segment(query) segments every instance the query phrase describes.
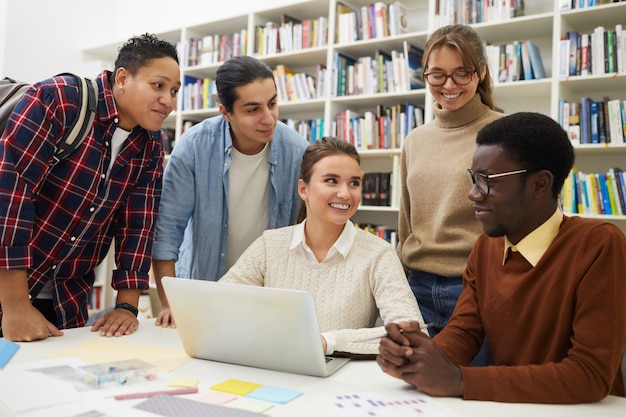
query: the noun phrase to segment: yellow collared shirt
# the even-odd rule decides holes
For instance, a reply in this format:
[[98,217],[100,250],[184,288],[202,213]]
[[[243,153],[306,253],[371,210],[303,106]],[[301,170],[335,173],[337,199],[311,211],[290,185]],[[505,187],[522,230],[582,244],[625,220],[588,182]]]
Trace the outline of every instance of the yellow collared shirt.
[[534,268],[558,233],[564,215],[558,207],[553,215],[541,225],[526,236],[516,245],[513,245],[505,235],[505,239],[503,259],[502,263],[504,264],[507,258],[510,249],[513,251],[518,251]]

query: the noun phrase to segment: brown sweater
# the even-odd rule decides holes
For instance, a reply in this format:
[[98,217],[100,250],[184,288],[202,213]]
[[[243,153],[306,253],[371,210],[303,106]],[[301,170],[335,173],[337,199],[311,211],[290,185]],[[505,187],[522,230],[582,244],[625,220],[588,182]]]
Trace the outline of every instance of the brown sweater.
[[401,203],[399,213],[398,235],[399,239],[398,253],[404,267],[433,273],[444,276],[462,276],[472,245],[482,230],[481,224],[475,219],[473,206],[467,196],[470,189],[467,172],[471,166],[477,132],[488,123],[505,115],[491,110],[480,101],[480,95],[476,94],[463,108],[455,111],[445,110],[436,105],[435,110],[436,119],[413,130],[405,139],[401,157]]
[[609,394],[624,396],[621,361],[626,332],[626,237],[616,226],[605,222],[575,217],[564,217],[559,233],[534,268],[517,252],[512,252],[502,266],[503,239],[480,235],[470,256],[464,278],[464,288],[450,322],[434,340],[456,364],[466,365],[480,348],[484,328],[496,365],[488,367],[462,367],[465,399],[512,402],[561,403],[578,403],[599,401]]

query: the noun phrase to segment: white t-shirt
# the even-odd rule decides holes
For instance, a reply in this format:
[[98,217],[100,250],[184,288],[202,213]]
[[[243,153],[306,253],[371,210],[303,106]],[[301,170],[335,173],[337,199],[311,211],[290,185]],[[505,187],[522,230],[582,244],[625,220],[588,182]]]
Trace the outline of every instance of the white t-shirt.
[[269,224],[268,194],[269,186],[269,164],[268,160],[270,146],[266,145],[262,151],[254,155],[242,154],[233,147],[231,151],[232,162],[229,171],[229,181],[228,204],[229,219],[228,230],[229,234],[226,271],[232,266],[247,247],[267,229]]

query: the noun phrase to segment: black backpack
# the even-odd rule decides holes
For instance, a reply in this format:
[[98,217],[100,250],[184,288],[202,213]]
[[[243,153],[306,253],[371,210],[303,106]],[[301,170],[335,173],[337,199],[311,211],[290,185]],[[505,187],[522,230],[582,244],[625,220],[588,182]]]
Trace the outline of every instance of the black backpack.
[[[95,80],[91,80],[71,73],[61,73],[60,75],[66,75],[75,77],[78,81],[79,95],[79,113],[75,120],[66,128],[61,141],[56,150],[52,161],[51,162],[51,167],[66,157],[81,144],[92,126],[97,108],[97,94],[98,88]],[[17,103],[25,92],[31,85],[6,77],[0,81],[0,135],[4,131],[9,117]]]

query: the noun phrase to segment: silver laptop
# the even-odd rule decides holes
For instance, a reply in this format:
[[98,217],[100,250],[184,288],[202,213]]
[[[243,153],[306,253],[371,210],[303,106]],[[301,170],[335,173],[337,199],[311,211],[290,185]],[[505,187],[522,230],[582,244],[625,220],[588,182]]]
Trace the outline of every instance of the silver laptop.
[[314,301],[310,293],[302,291],[252,286],[181,278],[163,277],[162,282],[185,352],[191,357],[286,372],[323,377],[329,376],[348,362],[348,358],[327,357],[323,354]]

